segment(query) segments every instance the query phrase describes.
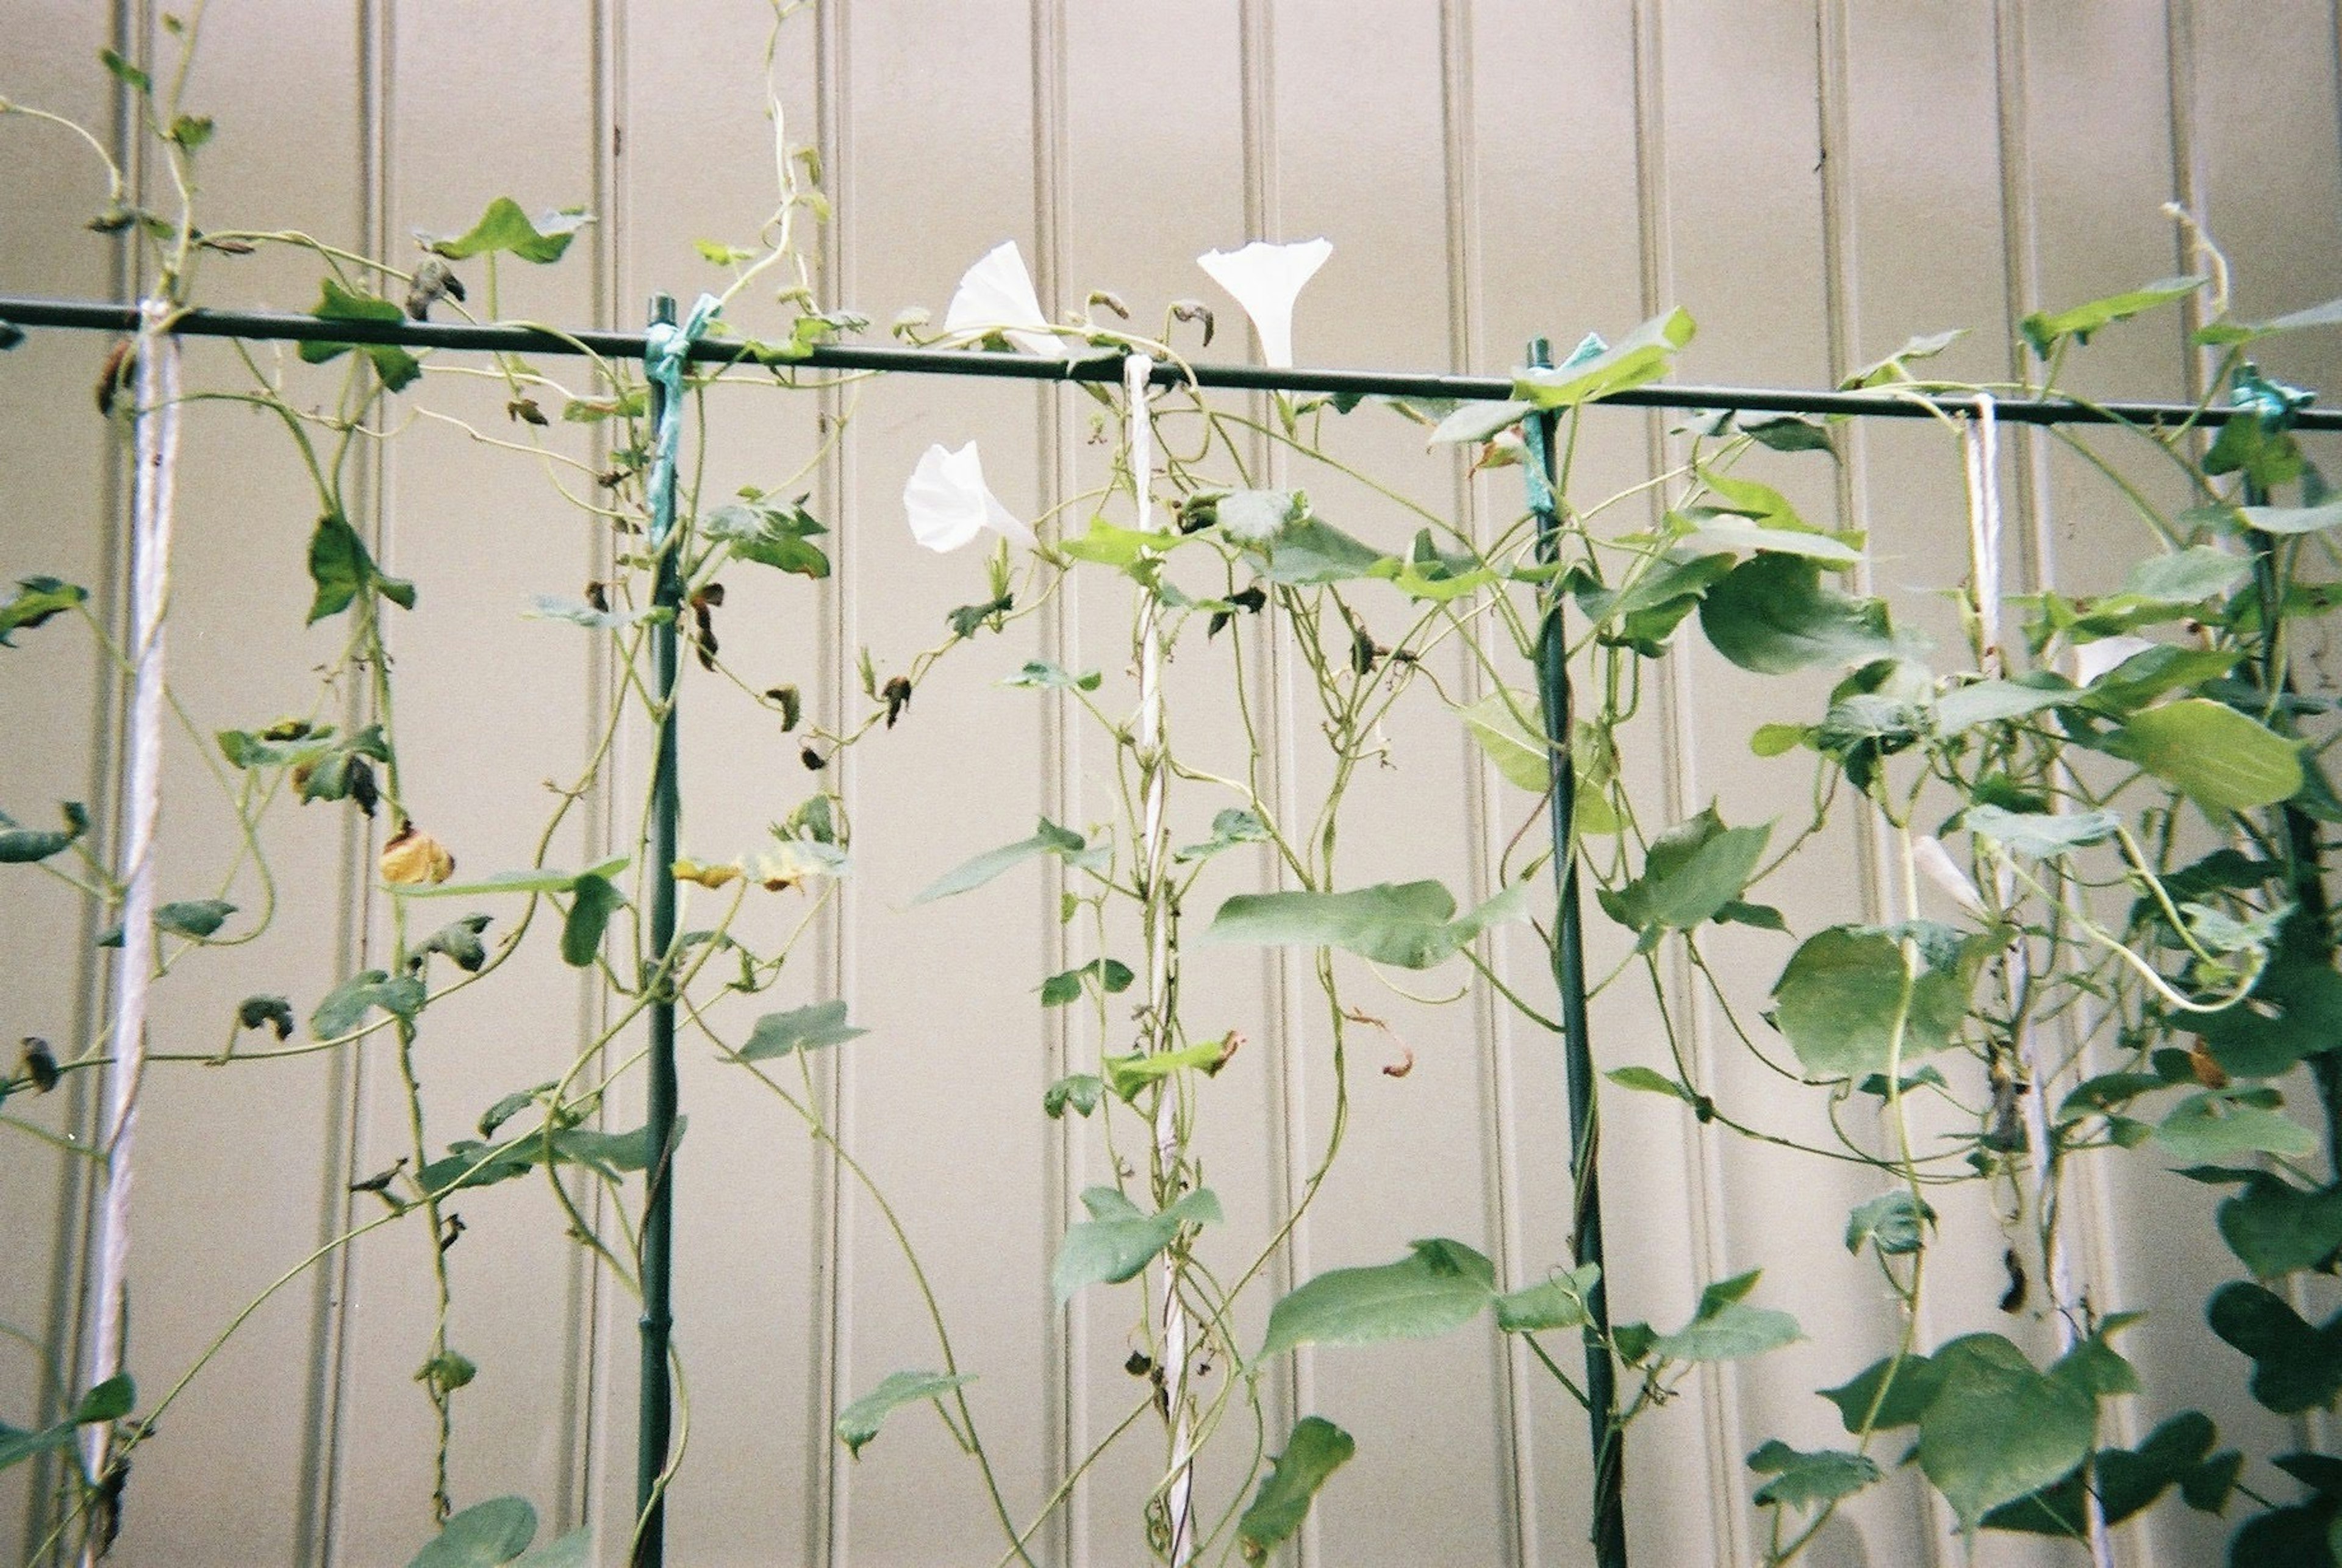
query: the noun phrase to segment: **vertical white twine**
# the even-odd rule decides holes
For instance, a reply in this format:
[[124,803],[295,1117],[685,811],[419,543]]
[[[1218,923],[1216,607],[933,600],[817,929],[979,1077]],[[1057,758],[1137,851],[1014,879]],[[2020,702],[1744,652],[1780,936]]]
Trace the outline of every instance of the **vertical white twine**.
[[[1997,405],[1990,394],[1979,393],[1975,416],[1963,424],[1963,444],[1969,504],[1970,557],[1984,674],[1995,678],[2006,677],[2007,663],[2001,642],[2004,525],[2000,490]],[[2011,1054],[2026,1087],[2021,1101],[2030,1154],[2031,1203],[2041,1243],[2046,1292],[2059,1355],[2072,1352],[2080,1336],[2067,1308],[2074,1299],[2066,1249],[2061,1243],[2061,1216],[2050,1174],[2051,1129],[2047,1106],[2048,1086],[2037,1068],[2031,1029],[2021,1017],[2012,1024]],[[2005,949],[2000,958],[2005,994],[2013,1007],[2029,982],[2029,954],[2021,937]],[[2094,1568],[2114,1568],[2111,1548],[2097,1496],[2086,1491],[2087,1531]],[[1990,875],[1993,907],[2006,911],[2016,899],[2015,874],[2005,860],[1997,860]]]
[[[165,330],[168,302],[149,299],[142,305],[135,383],[136,405],[131,549],[131,611],[127,648],[132,681],[121,799],[122,826],[115,874],[125,893],[120,913],[123,941],[113,972],[99,1155],[103,1162],[103,1190],[92,1243],[91,1317],[85,1356],[85,1387],[95,1387],[122,1371],[125,1301],[137,1100],[145,1056],[148,994],[154,962],[154,850],[161,798],[160,774],[165,663],[165,627],[178,434],[179,362],[176,336]],[[112,1427],[99,1423],[85,1430],[80,1444],[90,1483],[102,1483],[107,1466]],[[84,1563],[95,1561],[95,1534],[84,1545]]]
[[[1154,1049],[1169,1050],[1169,910],[1161,892],[1170,866],[1166,806],[1168,777],[1158,604],[1153,594],[1142,589],[1138,597],[1137,651],[1139,697],[1136,740],[1145,774],[1139,860],[1147,897],[1148,1010]],[[1162,1264],[1161,1371],[1169,1427],[1169,1475],[1166,1499],[1172,1568],[1185,1568],[1196,1547],[1191,1513],[1192,1440],[1185,1388],[1190,1329],[1178,1293],[1178,1269],[1167,1249]],[[1124,381],[1127,402],[1129,461],[1137,505],[1137,531],[1156,531],[1151,500],[1153,444],[1147,401],[1154,360],[1136,353],[1125,359]],[[1176,1093],[1166,1081],[1154,1123],[1157,1164],[1175,1170],[1178,1158]]]

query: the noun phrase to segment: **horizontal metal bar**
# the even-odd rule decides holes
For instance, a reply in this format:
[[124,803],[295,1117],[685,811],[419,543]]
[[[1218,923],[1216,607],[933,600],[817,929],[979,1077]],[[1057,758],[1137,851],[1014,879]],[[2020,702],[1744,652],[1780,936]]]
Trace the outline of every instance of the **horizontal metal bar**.
[[[640,360],[645,344],[642,334],[462,323],[330,321],[305,315],[195,309],[175,319],[179,335],[266,341],[319,341],[459,350]],[[1615,392],[1600,399],[1603,406],[1908,419],[1974,413],[1981,401],[1975,394],[1780,389],[1657,384]],[[1512,396],[1510,378],[1326,369],[1281,369],[1237,365],[1164,363],[1153,372],[1157,385],[1193,384],[1208,388],[1492,402]],[[787,368],[951,375],[1018,380],[1108,383],[1120,379],[1119,354],[1063,359],[1018,354],[828,345],[785,364]],[[2247,413],[2225,406],[2131,401],[2083,404],[2062,398],[1993,398],[2001,421],[2039,424],[2219,425]],[[0,297],[0,321],[20,325],[132,333],[138,324],[135,306],[101,302]],[[694,345],[691,358],[709,363],[740,360],[747,349],[738,341],[713,337]],[[2342,410],[2303,409],[2295,418],[2296,428],[2342,432]]]

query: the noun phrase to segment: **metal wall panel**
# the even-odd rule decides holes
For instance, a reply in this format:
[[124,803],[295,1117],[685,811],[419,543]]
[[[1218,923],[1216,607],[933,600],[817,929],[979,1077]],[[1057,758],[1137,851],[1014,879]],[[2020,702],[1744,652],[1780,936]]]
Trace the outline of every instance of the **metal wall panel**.
[[[815,241],[824,298],[881,320],[923,304],[939,313],[964,265],[1005,238],[1033,262],[1046,307],[1075,309],[1093,286],[1116,291],[1145,326],[1175,297],[1205,297],[1244,344],[1236,314],[1190,258],[1251,239],[1326,235],[1334,260],[1303,297],[1299,356],[1306,363],[1498,371],[1533,333],[1612,335],[1668,305],[1701,324],[1685,374],[1701,380],[1820,385],[1917,333],[1972,326],[1946,371],[1979,379],[2021,374],[2024,312],[2176,270],[2190,259],[2156,207],[2175,195],[2207,214],[2237,265],[2240,305],[2267,315],[2342,294],[2333,8],[1890,0],[836,0],[793,20],[772,65],[790,140],[819,147],[838,218]],[[1141,1392],[1122,1372],[1126,1304],[1052,1311],[1046,1280],[1076,1193],[1107,1174],[1087,1125],[1036,1115],[1038,1093],[1092,1049],[1092,1024],[1034,1003],[1038,975],[1087,958],[1057,925],[1055,874],[1026,870],[978,895],[906,906],[940,871],[1031,827],[1110,810],[1104,748],[1070,704],[997,678],[1045,655],[1128,685],[1125,604],[1090,584],[946,663],[900,728],[826,774],[859,835],[855,875],[773,995],[778,1005],[843,996],[871,1033],[811,1083],[813,1101],[900,1211],[968,1369],[1005,1506],[1022,1523]],[[447,230],[510,193],[530,208],[584,203],[600,220],[561,267],[500,277],[506,313],[635,326],[653,288],[686,305],[714,275],[693,239],[746,242],[771,202],[773,130],[764,118],[766,9],[746,1],[216,0],[199,79],[220,131],[205,199],[218,223],[268,219],[336,243],[407,252],[410,229]],[[932,1421],[901,1421],[857,1464],[828,1441],[834,1412],[895,1368],[939,1361],[918,1295],[882,1213],[776,1097],[705,1054],[686,1064],[677,1342],[691,1390],[691,1455],[669,1512],[677,1562],[761,1565],[990,1561],[992,1506],[978,1478]],[[426,1530],[430,1412],[412,1379],[429,1332],[428,1241],[411,1224],[370,1234],[277,1292],[141,1453],[121,1561],[136,1564],[402,1563]],[[1622,1316],[1681,1319],[1706,1281],[1758,1264],[1811,1339],[1782,1353],[1701,1376],[1630,1443],[1630,1523],[1643,1561],[1752,1561],[1744,1455],[1767,1435],[1818,1446],[1837,1427],[1813,1391],[1883,1353],[1897,1331],[1835,1218],[1873,1184],[1759,1145],[1694,1135],[1677,1106],[1613,1094],[1606,1104],[1614,1287]],[[571,630],[516,615],[530,593],[575,594],[607,549],[510,456],[438,424],[408,433],[360,486],[385,561],[425,596],[395,626],[417,816],[477,871],[519,863],[545,798],[534,786],[578,766],[610,703],[610,674]],[[1026,515],[1106,479],[1076,395],[907,380],[806,399],[712,398],[708,494],[786,483],[850,404],[854,422],[814,488],[837,572],[820,584],[734,575],[726,645],[836,721],[859,711],[856,652],[886,673],[937,640],[945,611],[978,596],[974,555],[914,546],[900,521],[900,485],[927,444],[980,438],[994,488]],[[387,1042],[359,1054],[218,1071],[159,1063],[149,1084],[137,1214],[135,1361],[151,1398],[242,1303],[368,1207],[345,1191],[406,1147],[403,1092]],[[1376,1353],[1326,1351],[1270,1379],[1272,1425],[1322,1413],[1358,1435],[1299,1555],[1310,1564],[1582,1562],[1583,1420],[1511,1348],[1474,1334]],[[1418,1057],[1404,1080],[1356,1067],[1344,1164],[1274,1283],[1392,1256],[1417,1235],[1452,1234],[1525,1282],[1566,1252],[1566,1135],[1551,1041],[1482,1011],[1390,1008]],[[466,1196],[451,1334],[482,1368],[459,1400],[459,1502],[512,1491],[623,1540],[632,1511],[636,1305],[562,1238],[548,1199],[530,1183]],[[313,520],[280,440],[217,408],[189,424],[173,657],[205,727],[267,723],[334,642],[275,609],[298,601]],[[1199,949],[1189,1005],[1254,1044],[1215,1084],[1205,1147],[1232,1251],[1268,1234],[1328,1131],[1327,1025],[1306,963]],[[2153,1306],[2132,1338],[2150,1387],[2265,1446],[2280,1436],[2189,1322],[2228,1261],[2206,1250],[2203,1191],[2133,1163],[2077,1183],[2076,1278],[2098,1307]],[[0,365],[0,574],[50,571],[115,594],[114,438],[81,412],[96,345],[43,334]],[[385,948],[373,848],[326,807],[293,814],[279,879],[307,909],[162,991],[155,1049],[215,1050],[234,1000],[255,990],[311,997]],[[1813,512],[1872,530],[1871,578],[1902,597],[1957,584],[1967,571],[1958,450],[1944,432],[1852,428],[1843,463],[1782,457],[1764,472]],[[1344,878],[1437,876],[1462,891],[1526,802],[1489,781],[1442,714],[1394,724],[1400,769],[1360,785]],[[1657,817],[1782,812],[1773,774],[1746,762],[1746,732],[1804,710],[1687,640],[1626,762]],[[600,1026],[592,997],[549,959],[435,1013],[418,1064],[435,1140],[567,1062]],[[759,709],[716,682],[688,683],[685,853],[723,860],[822,784]],[[0,723],[56,742],[0,751],[0,808],[90,796],[101,811],[112,693],[98,663],[59,640],[0,653]],[[118,286],[113,247],[80,231],[95,183],[49,140],[0,122],[0,288],[105,295]],[[77,1162],[16,1136],[0,1193],[25,1240],[0,1275],[0,1317],[53,1333],[77,1312]],[[2012,434],[2003,476],[2026,538],[2011,573],[2091,588],[2126,519],[2050,440]],[[71,1039],[93,1026],[74,901],[60,888],[0,903],[0,1031]],[[111,100],[87,55],[148,8],[62,2],[0,8],[0,90],[110,126]],[[1778,1093],[1686,963],[1662,966],[1687,1054],[1718,1101],[1791,1136],[1825,1133],[1809,1095]],[[1519,506],[1513,476],[1468,479],[1367,410],[1333,430],[1336,454],[1483,527]],[[1988,1325],[2047,1344],[2046,1324],[1996,1310],[2004,1282],[1993,1216],[1982,1203],[1947,1206],[1929,1338]],[[1045,1562],[1126,1562],[1140,1494],[1162,1462],[1137,1438],[1077,1483],[1066,1516],[1036,1539]],[[1830,1564],[1961,1559],[1947,1519],[1898,1480],[1846,1512],[1809,1560]],[[1782,900],[1794,926],[1902,910],[1879,843],[1839,832]],[[1298,803],[1323,785],[1290,660],[1256,628],[1239,631],[1277,789]],[[234,843],[198,741],[173,743],[165,896],[214,872]],[[2201,374],[2167,322],[2111,335],[2076,369],[2094,391],[2167,395]],[[551,853],[582,864],[639,812],[647,734],[624,729],[602,783]],[[1599,415],[1579,456],[1587,494],[1630,485],[1676,450],[1665,419]],[[1413,531],[1399,512],[1340,475],[1274,461],[1346,528],[1393,545]],[[1735,1016],[1751,1020],[1780,962],[1778,941],[1723,932],[1704,942]],[[1171,674],[1184,732],[1229,753],[1231,666],[1188,660]],[[313,269],[282,257],[214,264],[210,298],[305,306]],[[1605,1064],[1666,1061],[1658,1017],[1627,985],[1599,1000]],[[2118,1537],[2129,1564],[2204,1561],[2221,1528],[2167,1510]],[[2268,356],[2278,374],[2337,380],[2331,343],[2290,341]],[[1226,856],[1215,892],[1276,885],[1267,857]],[[40,1373],[8,1358],[0,1409],[39,1410]],[[507,392],[491,378],[449,400],[493,432]],[[86,1114],[68,1095],[23,1113],[63,1133]],[[1199,830],[1220,804],[1184,785],[1173,810]],[[1597,972],[1627,953],[1602,921],[1591,934]],[[1504,973],[1538,983],[1536,954],[1500,947]],[[1989,1537],[1979,1560],[2059,1560]],[[1212,1507],[1236,1478],[1215,1461],[1200,1482]],[[750,322],[776,319],[768,294],[743,297]]]

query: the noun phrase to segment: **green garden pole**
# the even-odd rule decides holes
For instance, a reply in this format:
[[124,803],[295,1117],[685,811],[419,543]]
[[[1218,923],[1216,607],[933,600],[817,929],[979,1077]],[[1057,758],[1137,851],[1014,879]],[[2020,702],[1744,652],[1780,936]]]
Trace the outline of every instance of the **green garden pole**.
[[[1541,715],[1548,744],[1550,827],[1557,886],[1554,973],[1559,994],[1571,1141],[1573,1263],[1580,1266],[1605,1263],[1598,1174],[1598,1132],[1594,1071],[1587,1026],[1587,1001],[1574,821],[1576,783],[1571,748],[1574,705],[1562,621],[1563,591],[1556,579],[1544,584],[1536,662]],[[1594,1467],[1591,1532],[1596,1568],[1624,1568],[1627,1561],[1623,1504],[1623,1430],[1618,1413],[1616,1370],[1608,1345],[1609,1320],[1605,1273],[1586,1294],[1588,1320],[1584,1332],[1587,1403]],[[1555,481],[1557,414],[1547,410],[1528,417],[1529,461],[1525,466],[1529,504],[1536,519],[1536,556],[1541,564],[1558,563],[1560,520]],[[1527,345],[1530,367],[1550,365],[1549,344],[1538,337]]]
[[[668,1463],[671,1437],[670,1341],[674,1193],[672,1159],[677,1098],[672,977],[665,971],[676,932],[676,885],[670,869],[676,856],[679,824],[677,694],[681,575],[675,540],[676,459],[681,421],[676,388],[683,358],[668,345],[676,340],[675,300],[661,293],[650,300],[652,329],[645,348],[649,415],[656,442],[648,494],[651,514],[650,545],[656,560],[653,605],[667,613],[652,626],[657,735],[651,806],[651,846],[646,877],[650,892],[650,944],[656,972],[650,1005],[646,1204],[642,1233],[636,1534],[631,1561],[636,1568],[662,1568],[664,1562],[664,1478]],[[663,359],[672,363],[670,374],[661,375]]]
[[[2318,963],[2330,965],[2335,947],[2317,824],[2298,805],[2288,801],[2277,809],[2287,891],[2295,902],[2297,919],[2307,927]],[[2261,623],[2261,644],[2257,664],[2262,689],[2272,704],[2295,694],[2279,644],[2284,587],[2277,567],[2276,538],[2263,530],[2248,532]],[[2308,401],[2307,394],[2262,377],[2248,361],[2239,365],[2232,379],[2231,403],[2258,418],[2266,430],[2284,431],[2296,425]],[[2329,1050],[2308,1058],[2325,1116],[2327,1163],[2333,1178],[2342,1183],[2342,1056]],[[2265,507],[2270,501],[2266,487],[2247,472],[2243,484],[2244,504]]]

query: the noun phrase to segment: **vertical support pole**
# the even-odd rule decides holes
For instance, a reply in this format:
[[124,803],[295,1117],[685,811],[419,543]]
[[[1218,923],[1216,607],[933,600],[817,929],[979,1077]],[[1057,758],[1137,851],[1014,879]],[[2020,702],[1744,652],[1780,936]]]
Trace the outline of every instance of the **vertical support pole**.
[[[657,445],[650,484],[651,545],[656,559],[653,604],[670,613],[652,628],[657,733],[651,807],[652,832],[646,878],[650,891],[650,947],[659,969],[649,1013],[646,1206],[642,1232],[636,1533],[632,1558],[633,1568],[661,1568],[664,1563],[664,1479],[670,1453],[672,1403],[670,1366],[673,1179],[672,1158],[677,1098],[673,985],[663,967],[673,948],[676,923],[676,885],[669,870],[676,857],[679,820],[677,690],[681,574],[675,542],[675,474],[681,419],[675,392],[660,375],[648,376],[648,413]],[[652,328],[675,329],[674,297],[660,293],[650,301]]]
[[[2287,890],[2297,907],[2288,927],[2298,922],[2307,931],[2318,962],[2330,964],[2336,945],[2317,823],[2297,806],[2288,802],[2277,809]],[[2281,637],[2283,584],[2277,568],[2275,537],[2256,528],[2248,534],[2262,620],[2262,642],[2257,664],[2262,689],[2274,701],[2291,694],[2295,688],[2283,655]],[[2324,1113],[2327,1162],[2332,1179],[2342,1183],[2342,1057],[2327,1051],[2307,1059]],[[2248,476],[2244,483],[2245,505],[2266,506],[2269,499],[2265,487]]]
[[[113,969],[99,1153],[103,1161],[101,1193],[91,1250],[85,1388],[93,1388],[122,1373],[134,1148],[145,1047],[149,984],[154,973],[155,853],[160,809],[165,679],[165,632],[180,395],[178,344],[167,328],[171,302],[151,298],[143,303],[136,347],[135,461],[128,652],[131,679],[119,811],[122,826],[114,871],[124,894],[120,913],[123,944]],[[80,1429],[85,1483],[105,1494],[113,1465],[111,1423],[91,1423]],[[80,1562],[92,1564],[104,1553],[110,1530],[105,1517],[85,1523]]]
[[[1574,706],[1562,620],[1563,595],[1556,581],[1542,584],[1537,671],[1541,716],[1549,742],[1549,816],[1557,891],[1553,970],[1559,995],[1571,1140],[1572,1242],[1575,1264],[1603,1264],[1605,1256],[1598,1176],[1598,1128],[1594,1073],[1587,1026],[1586,988],[1574,818],[1576,780],[1571,748]],[[1619,1419],[1616,1369],[1606,1341],[1609,1331],[1606,1271],[1587,1293],[1588,1322],[1583,1333],[1594,1473],[1590,1537],[1597,1568],[1625,1568],[1627,1560],[1623,1506],[1623,1429]],[[1557,414],[1544,411],[1526,420],[1530,460],[1526,468],[1529,505],[1536,518],[1536,556],[1541,564],[1558,562],[1560,519],[1555,482]],[[1529,343],[1527,362],[1534,368],[1550,365],[1550,345],[1538,337]]]

